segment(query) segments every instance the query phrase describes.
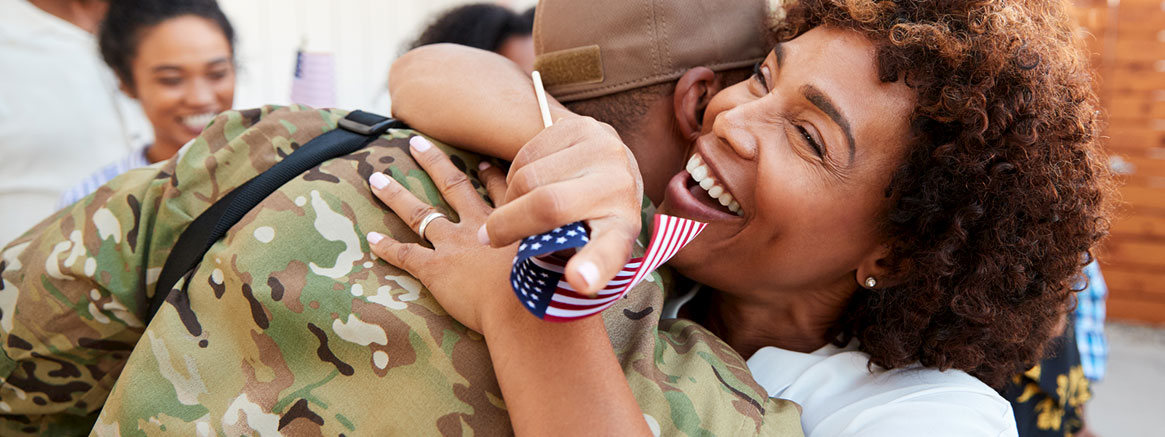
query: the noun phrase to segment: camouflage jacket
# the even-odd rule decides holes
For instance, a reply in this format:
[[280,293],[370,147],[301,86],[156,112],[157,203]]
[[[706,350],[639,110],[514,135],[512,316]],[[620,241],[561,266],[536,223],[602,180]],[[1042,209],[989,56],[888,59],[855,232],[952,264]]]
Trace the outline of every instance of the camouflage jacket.
[[[209,250],[191,277],[186,301],[164,305],[147,327],[142,321],[159,272],[182,230],[209,205],[321,133],[335,128],[342,111],[270,107],[222,114],[182,154],[166,162],[125,173],[81,201],[46,220],[2,250],[0,294],[0,434],[193,435],[493,435],[513,433],[483,338],[450,318],[415,278],[373,257],[362,235],[375,229],[409,242],[418,238],[372,196],[366,182],[372,171],[382,170],[451,217],[457,218],[407,152],[408,130],[392,130],[363,150],[325,162],[289,182],[251,211]],[[615,351],[649,424],[664,435],[801,435],[797,405],[770,398],[752,378],[742,357],[701,327],[685,320],[660,321],[664,277],[656,274],[603,314]],[[479,157],[439,145],[475,180]]]

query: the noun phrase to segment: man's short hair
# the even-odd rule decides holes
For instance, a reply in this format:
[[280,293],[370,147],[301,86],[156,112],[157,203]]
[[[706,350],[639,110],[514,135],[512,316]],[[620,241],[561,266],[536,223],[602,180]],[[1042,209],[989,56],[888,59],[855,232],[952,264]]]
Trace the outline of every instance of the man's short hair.
[[[675,82],[669,81],[591,98],[564,103],[571,111],[581,115],[589,116],[609,124],[624,137],[636,134],[638,126],[651,107],[662,98],[672,98]],[[737,68],[716,73],[716,79],[721,88],[726,87],[751,77],[753,70],[749,68]]]

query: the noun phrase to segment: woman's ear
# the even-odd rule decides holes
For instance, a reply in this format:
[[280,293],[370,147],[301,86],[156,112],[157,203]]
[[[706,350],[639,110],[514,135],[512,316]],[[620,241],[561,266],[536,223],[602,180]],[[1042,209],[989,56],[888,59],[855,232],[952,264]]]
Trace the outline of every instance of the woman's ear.
[[714,94],[719,91],[715,72],[708,68],[703,66],[690,69],[683,74],[677,82],[673,98],[674,116],[678,127],[682,135],[690,140],[694,140],[701,132],[703,112]]
[[856,280],[860,286],[866,289],[877,289],[897,285],[902,272],[906,266],[893,266],[889,260],[890,252],[890,246],[882,243],[863,259],[856,270]]
[[136,100],[138,99],[138,97],[132,86],[128,86],[125,81],[119,81],[119,89],[127,96]]

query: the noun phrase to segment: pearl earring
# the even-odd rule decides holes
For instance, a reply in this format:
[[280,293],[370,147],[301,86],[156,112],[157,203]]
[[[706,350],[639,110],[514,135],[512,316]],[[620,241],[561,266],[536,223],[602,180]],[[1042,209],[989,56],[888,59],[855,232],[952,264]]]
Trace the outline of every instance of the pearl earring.
[[866,287],[871,289],[875,287],[877,283],[876,279],[871,276],[866,279],[864,283]]

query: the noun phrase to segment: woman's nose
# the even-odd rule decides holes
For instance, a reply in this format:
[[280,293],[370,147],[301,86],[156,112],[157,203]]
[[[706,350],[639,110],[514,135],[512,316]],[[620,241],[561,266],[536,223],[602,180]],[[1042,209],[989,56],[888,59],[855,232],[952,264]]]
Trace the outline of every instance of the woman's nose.
[[758,140],[748,127],[752,107],[751,102],[741,104],[717,114],[713,127],[713,132],[739,156],[747,160],[755,159],[757,154]]
[[206,81],[196,79],[186,91],[185,96],[185,100],[188,105],[196,107],[208,107],[213,105],[215,101],[215,95],[213,87]]

